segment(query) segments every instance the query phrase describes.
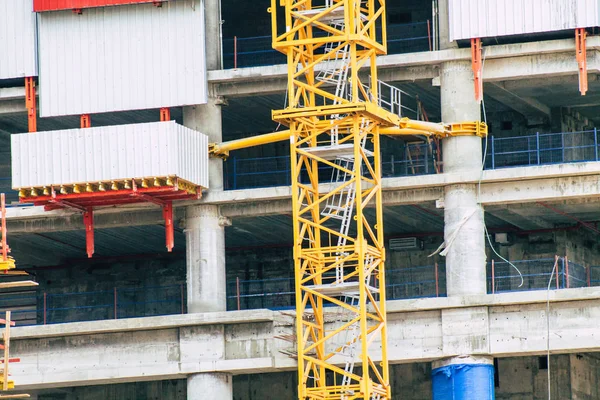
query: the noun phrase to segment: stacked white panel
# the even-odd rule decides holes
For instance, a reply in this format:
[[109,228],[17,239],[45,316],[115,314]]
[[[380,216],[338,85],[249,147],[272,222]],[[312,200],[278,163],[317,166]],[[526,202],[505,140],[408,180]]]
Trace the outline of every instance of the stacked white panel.
[[13,188],[22,188],[79,184],[90,182],[106,182],[129,179],[176,176],[186,180],[197,186],[208,187],[208,137],[203,134],[169,121],[161,122],[41,132],[11,135],[11,143]]
[[179,0],[162,3],[162,7],[155,7],[152,3],[85,9],[80,15],[69,11],[39,13],[40,80],[43,89],[40,94],[40,113],[41,117],[67,115],[73,115],[201,104],[207,102],[203,9],[201,0]]
[[450,41],[474,38],[494,37],[546,32],[600,26],[599,0],[449,0],[449,7]]
[[33,2],[28,0],[0,0],[0,80],[5,79],[12,79],[33,76],[37,76],[36,55],[35,39],[36,33],[36,15],[33,11]]

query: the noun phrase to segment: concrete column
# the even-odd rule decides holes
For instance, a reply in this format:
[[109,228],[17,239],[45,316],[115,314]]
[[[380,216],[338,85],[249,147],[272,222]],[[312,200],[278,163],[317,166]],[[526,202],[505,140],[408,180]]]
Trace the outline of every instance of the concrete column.
[[188,313],[213,312],[226,311],[226,282],[225,259],[225,237],[224,226],[229,225],[229,220],[220,216],[218,207],[213,205],[200,205],[196,206],[189,206],[186,210],[185,232],[186,236],[187,300]]
[[[486,264],[483,214],[478,204],[476,184],[458,184],[445,187],[444,205],[445,211],[445,239],[447,248],[446,263],[447,292],[449,296],[486,294]],[[441,69],[441,97],[442,119],[445,123],[480,120],[480,107],[474,97],[473,77],[470,62],[445,62]],[[481,138],[474,136],[448,138],[443,140],[443,167],[445,173],[468,173],[478,176],[482,167],[482,147]]]
[[483,357],[470,356],[466,357],[457,357],[433,363],[432,370],[433,400],[453,400],[457,399],[466,400],[490,400],[495,398],[494,372],[493,359],[489,357]]
[[[209,85],[209,95],[207,104],[183,107],[183,122],[185,126],[207,135],[210,143],[222,143],[222,118],[221,107],[223,103],[223,99],[212,95],[213,90]],[[219,158],[211,158],[209,161],[209,190],[214,191],[223,190],[223,161]]]
[[206,45],[205,43],[207,69],[208,71],[222,69],[222,27],[221,4],[221,0],[204,0],[205,14],[205,25]]
[[449,17],[449,0],[438,0],[438,26],[439,44],[440,50],[451,48],[457,48],[458,46],[457,42],[450,42],[450,38],[449,36],[450,32]]
[[224,373],[204,373],[200,374],[192,375],[187,378],[187,400],[226,400],[233,399],[232,379],[232,375]]

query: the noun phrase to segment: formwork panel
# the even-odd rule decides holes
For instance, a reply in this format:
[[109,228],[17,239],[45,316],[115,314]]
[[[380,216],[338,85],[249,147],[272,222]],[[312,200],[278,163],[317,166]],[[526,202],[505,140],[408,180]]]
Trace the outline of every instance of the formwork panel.
[[31,1],[19,0],[2,0],[0,3],[0,80],[5,79],[12,79],[33,76],[37,76],[36,57],[36,16],[33,11]]
[[208,137],[203,134],[169,121],[161,122],[41,132],[37,133],[16,134],[11,136],[12,154],[12,182],[14,188],[46,187],[79,184],[90,182],[109,182],[130,179],[160,177],[179,177],[197,186],[208,188]]
[[[34,8],[34,12],[41,12],[61,10],[65,10],[80,9],[98,7],[122,5],[141,3],[152,3],[157,0],[33,0]],[[160,0],[165,1],[167,0]]]
[[449,0],[449,18],[450,30],[449,37],[450,41],[477,38],[504,36],[546,32],[598,26],[600,21],[598,0],[453,0]]
[[150,4],[140,4],[86,9],[80,14],[67,11],[39,13],[40,78],[43,89],[40,93],[40,113],[41,117],[84,114],[202,104],[206,102],[206,74],[203,9],[201,0],[166,1],[160,8]]

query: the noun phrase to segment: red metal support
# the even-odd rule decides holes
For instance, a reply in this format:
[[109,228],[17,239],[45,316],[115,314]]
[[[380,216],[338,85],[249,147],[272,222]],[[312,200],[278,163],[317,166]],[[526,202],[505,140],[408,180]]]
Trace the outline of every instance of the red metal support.
[[82,114],[80,118],[80,126],[82,129],[91,127],[91,119],[89,114]]
[[475,97],[476,101],[481,102],[483,98],[483,78],[482,73],[483,69],[482,54],[482,46],[480,38],[472,38],[471,41],[472,70],[474,75]]
[[587,286],[590,287],[591,287],[591,266],[587,266],[586,271],[586,276]]
[[0,196],[0,203],[1,225],[1,236],[0,249],[2,256],[2,261],[8,261],[8,250],[7,237],[6,216],[5,195],[3,192]]
[[566,288],[570,288],[569,270],[569,267],[568,258],[566,255],[564,261],[565,262],[565,266],[566,282]]
[[492,294],[495,294],[495,263],[493,259],[492,258],[491,265],[491,276],[492,280],[491,285]]
[[25,99],[26,107],[28,115],[28,132],[37,132],[37,118],[36,95],[35,82],[33,77],[25,77]]
[[431,28],[431,24],[429,19],[428,18],[427,23],[428,38],[429,44],[429,51],[431,51],[433,50],[432,45]]
[[560,287],[559,282],[559,273],[558,262],[559,258],[558,255],[555,255],[555,266],[556,266],[555,270],[556,288],[557,289],[561,288]]
[[164,122],[165,121],[169,121],[171,120],[170,113],[170,109],[166,107],[160,109],[160,121]]
[[116,287],[114,287],[114,319],[118,319],[118,292]]
[[92,258],[94,251],[94,227],[93,210],[90,206],[83,214],[83,218],[85,227],[86,235],[86,249],[88,258]]
[[163,207],[163,216],[165,223],[166,245],[168,252],[172,252],[174,245],[174,230],[173,213],[173,209],[172,202],[167,202]]
[[435,274],[435,283],[436,297],[439,297],[439,277],[438,264],[436,263],[434,264]]
[[166,0],[156,1],[158,0],[33,0],[33,12],[40,12],[62,10],[69,10],[99,7],[134,4],[149,3],[161,3]]
[[576,58],[578,66],[579,74],[579,89],[582,96],[585,95],[588,89],[587,62],[586,40],[587,34],[585,28],[578,28],[575,30],[576,52]]

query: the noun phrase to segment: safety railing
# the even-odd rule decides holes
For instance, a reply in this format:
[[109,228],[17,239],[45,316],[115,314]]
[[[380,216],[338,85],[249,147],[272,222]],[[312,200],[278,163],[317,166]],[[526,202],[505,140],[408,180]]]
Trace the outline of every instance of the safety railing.
[[[295,289],[294,278],[278,278],[247,280],[234,279],[227,283],[227,304],[228,310],[237,310],[263,308],[276,309],[289,309],[295,305]],[[444,265],[433,264],[435,265],[405,268],[391,269],[386,270],[386,292],[388,300],[446,296],[446,278]]]
[[548,258],[532,260],[520,260],[509,263],[503,261],[499,262],[492,259],[487,265],[488,287],[488,293],[540,290],[554,289],[578,288],[592,286],[590,278],[591,268],[570,260],[566,257],[555,256],[555,258]]
[[[242,37],[227,38],[223,40],[223,63],[225,69],[251,67],[273,65],[286,63],[286,56],[272,48],[272,35],[266,36]],[[404,24],[392,24],[387,26],[388,48],[388,54],[398,54],[414,52],[429,51],[432,47],[431,23],[428,21]]]
[[175,284],[173,285],[137,287],[115,287],[109,290],[103,290],[82,292],[54,293],[43,292],[11,293],[0,296],[0,312],[11,310],[22,325],[48,324],[126,318],[177,314],[185,312],[185,284]]
[[488,140],[488,154],[486,158],[486,169],[493,169],[520,166],[583,162],[588,161],[599,161],[600,147],[598,131],[595,129],[586,131],[558,133],[537,133],[533,135],[501,138],[490,136]]
[[[588,267],[564,257],[557,257],[531,260],[516,260],[509,263],[492,260],[487,265],[487,293],[492,294],[505,292],[547,290],[550,283],[550,290],[600,286],[600,267]],[[278,309],[286,309],[294,307],[294,278],[278,278],[247,280],[236,279],[228,282],[227,291],[227,302],[228,310],[237,310],[261,308]],[[386,292],[388,300],[396,300],[447,296],[446,286],[446,267],[442,264],[435,265],[386,269]],[[521,277],[514,267],[519,270],[523,278],[523,285],[521,285]],[[556,269],[552,272],[556,262]]]
[[[290,156],[284,156],[253,158],[243,158],[232,156],[225,164],[225,190],[232,190],[290,185]],[[382,177],[388,177],[431,174],[436,173],[435,164],[435,150],[432,144],[411,143],[404,146],[401,156],[390,155],[382,158]],[[319,170],[324,179],[331,175],[332,167],[321,167]],[[307,176],[304,181],[308,182]]]
[[6,199],[7,207],[11,207],[11,203],[16,203],[19,201],[18,192],[13,190],[12,189],[12,181],[11,177],[0,177],[0,193],[5,193]]

